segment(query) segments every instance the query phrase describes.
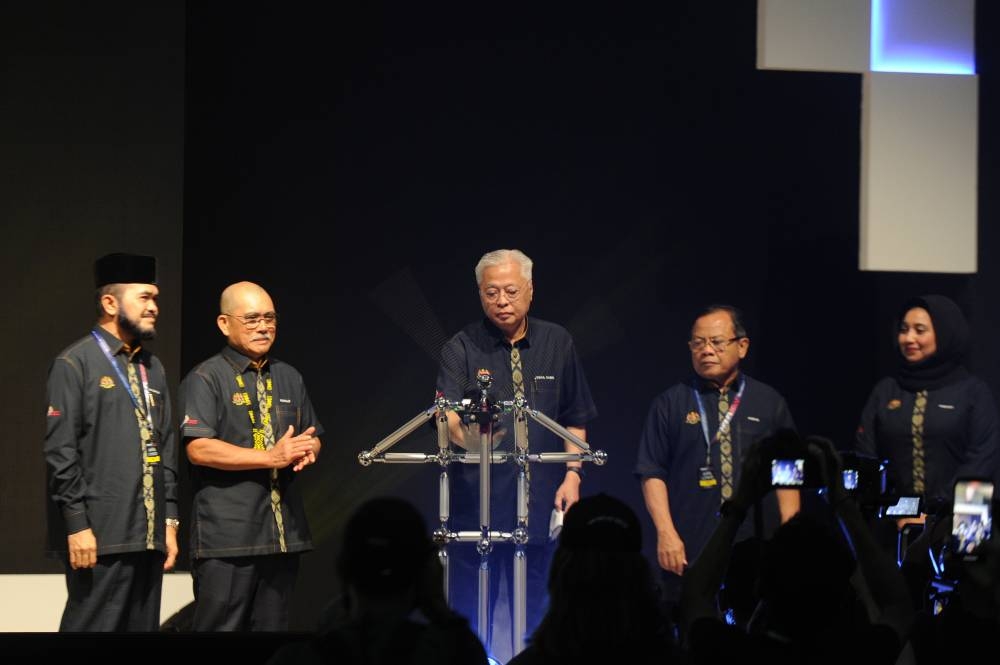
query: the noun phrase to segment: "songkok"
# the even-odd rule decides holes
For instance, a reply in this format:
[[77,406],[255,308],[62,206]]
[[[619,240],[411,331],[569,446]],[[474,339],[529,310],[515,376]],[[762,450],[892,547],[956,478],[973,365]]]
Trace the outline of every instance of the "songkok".
[[156,257],[122,253],[114,253],[103,256],[96,261],[94,267],[95,287],[99,288],[109,284],[124,283],[156,284]]
[[582,498],[570,507],[565,516],[560,538],[560,546],[571,549],[585,549],[605,551],[637,552],[641,550],[641,526],[635,512],[624,502],[604,493]]

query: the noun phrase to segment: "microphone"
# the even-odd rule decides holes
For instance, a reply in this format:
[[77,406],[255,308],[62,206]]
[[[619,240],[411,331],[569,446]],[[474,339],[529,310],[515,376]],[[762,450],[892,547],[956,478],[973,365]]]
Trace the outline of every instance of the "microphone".
[[491,386],[492,382],[492,375],[488,369],[479,369],[476,378],[479,385],[482,390],[486,390]]

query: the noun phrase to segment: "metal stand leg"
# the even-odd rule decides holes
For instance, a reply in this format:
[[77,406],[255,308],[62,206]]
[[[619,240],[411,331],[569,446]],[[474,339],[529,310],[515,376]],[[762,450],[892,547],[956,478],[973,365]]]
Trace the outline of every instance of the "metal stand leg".
[[[493,379],[486,369],[476,373],[481,394],[478,400],[464,399],[460,402],[450,402],[440,394],[432,407],[419,414],[380,442],[372,450],[359,452],[358,461],[363,467],[378,463],[438,463],[442,469],[439,479],[439,525],[432,536],[439,547],[439,557],[444,573],[444,592],[450,603],[450,560],[448,550],[452,543],[476,543],[479,554],[477,613],[480,639],[490,650],[492,626],[490,614],[490,555],[494,542],[513,542],[513,650],[515,655],[523,650],[527,627],[527,561],[529,486],[528,466],[530,462],[548,463],[587,462],[603,465],[607,457],[604,451],[591,449],[587,443],[541,412],[529,408],[522,396],[513,402],[498,402],[489,398],[488,391]],[[453,532],[450,528],[450,501],[448,465],[454,462],[479,464],[479,530]],[[491,492],[491,465],[509,462],[513,456],[518,466],[516,507],[517,524],[511,533],[492,529],[490,504]],[[434,455],[419,453],[388,453],[389,449],[432,417],[437,420],[438,452]],[[529,418],[578,448],[580,452],[529,453],[527,423]],[[447,415],[452,411],[459,414],[465,426],[478,426],[480,435],[479,452],[452,453],[450,446]],[[492,451],[493,428],[500,414],[514,410],[516,454]]]
[[481,557],[478,578],[478,605],[477,612],[479,636],[484,645],[490,645],[489,636],[490,632],[489,627],[489,580],[490,576],[489,563],[489,556],[488,552],[481,552]]
[[515,655],[523,650],[526,627],[526,596],[527,558],[522,544],[515,547],[514,562],[514,608],[513,645]]

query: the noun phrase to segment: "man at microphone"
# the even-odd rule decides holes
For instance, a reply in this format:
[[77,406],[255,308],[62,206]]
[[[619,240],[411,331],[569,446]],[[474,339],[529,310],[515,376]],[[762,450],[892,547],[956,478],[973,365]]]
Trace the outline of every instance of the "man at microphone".
[[[471,394],[480,395],[480,370],[489,372],[488,395],[493,402],[524,398],[531,409],[542,413],[582,440],[586,440],[586,424],[598,415],[570,333],[560,325],[527,316],[533,297],[532,260],[518,249],[501,249],[485,253],[474,270],[485,318],[465,327],[447,342],[443,350],[436,389],[450,401],[458,401]],[[528,509],[526,636],[530,636],[545,612],[548,569],[554,544],[549,537],[549,522],[553,508],[564,512],[579,499],[584,472],[579,461],[565,463],[531,463],[529,469],[530,491]],[[513,544],[495,542],[490,557],[490,624],[484,632],[477,624],[477,573],[481,558],[474,543],[456,543],[449,547],[451,603],[455,609],[467,617],[480,635],[487,635],[487,649],[496,656],[515,653],[522,647],[511,643],[512,634],[503,628],[513,625]],[[479,464],[454,464],[451,468],[451,530],[479,530]],[[493,465],[491,479],[491,530],[512,531],[516,525],[516,464]],[[575,446],[529,418],[528,439],[530,452],[583,452]],[[449,436],[453,444],[476,453],[480,445],[479,429],[466,427],[457,413],[448,411]],[[512,415],[507,413],[494,425],[493,448],[510,452],[514,445]],[[505,608],[496,603],[502,596],[509,602]]]

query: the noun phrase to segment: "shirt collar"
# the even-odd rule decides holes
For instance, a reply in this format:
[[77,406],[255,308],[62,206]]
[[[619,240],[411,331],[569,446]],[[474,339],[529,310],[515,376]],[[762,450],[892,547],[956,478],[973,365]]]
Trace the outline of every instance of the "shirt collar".
[[[692,380],[695,387],[700,394],[716,394],[720,393],[720,388],[713,382],[702,378],[695,374]],[[741,381],[745,376],[742,371],[738,371],[733,380],[727,387],[727,392],[734,392],[738,390]]]
[[[511,349],[513,345],[508,341],[505,334],[489,319],[484,317],[483,322],[484,327],[488,335],[493,339],[495,346],[502,346]],[[525,335],[514,344],[519,348],[526,347],[530,347],[530,336],[531,330],[530,317],[526,317],[526,322]]]
[[134,347],[130,346],[109,332],[101,326],[95,326],[95,329],[103,338],[107,343],[113,357],[123,352],[127,357],[130,360],[142,351],[141,344]]
[[270,359],[266,356],[259,361],[255,361],[239,352],[231,346],[226,345],[221,353],[224,358],[232,366],[234,370],[241,374],[251,370],[257,371],[267,366]]

